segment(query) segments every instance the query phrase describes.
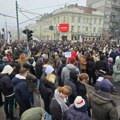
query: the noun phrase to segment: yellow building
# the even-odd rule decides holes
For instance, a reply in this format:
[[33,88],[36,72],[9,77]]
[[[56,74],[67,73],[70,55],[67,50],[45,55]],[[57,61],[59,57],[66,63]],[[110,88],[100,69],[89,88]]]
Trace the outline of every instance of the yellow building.
[[[67,39],[70,40],[79,40],[80,38],[80,36],[82,36],[87,39],[96,38],[97,38],[101,35],[102,31],[103,23],[103,13],[92,8],[80,6],[76,5],[78,4],[73,5],[66,6],[63,8],[58,9],[49,14],[44,14],[40,19],[36,21],[37,31],[37,37],[40,37],[41,39],[50,40],[61,40],[61,37],[67,35]],[[61,33],[59,30],[59,24],[69,24],[69,32],[65,33]],[[50,31],[50,27],[53,27],[53,31],[52,28]]]

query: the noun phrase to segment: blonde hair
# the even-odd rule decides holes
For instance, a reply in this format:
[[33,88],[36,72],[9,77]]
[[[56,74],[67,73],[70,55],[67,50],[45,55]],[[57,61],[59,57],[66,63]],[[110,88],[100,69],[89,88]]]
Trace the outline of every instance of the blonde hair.
[[71,87],[69,86],[65,86],[61,87],[58,87],[58,90],[60,93],[68,95],[68,96],[71,95],[72,91]]

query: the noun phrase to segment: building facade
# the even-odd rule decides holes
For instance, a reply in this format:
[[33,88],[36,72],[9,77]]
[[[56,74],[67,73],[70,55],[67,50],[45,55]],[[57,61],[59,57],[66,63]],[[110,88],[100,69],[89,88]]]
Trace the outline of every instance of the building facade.
[[114,38],[118,37],[118,33],[120,33],[120,23],[119,25],[120,21],[120,0],[87,0],[87,6],[94,8],[98,10],[99,10],[104,13],[103,26],[103,33],[108,34],[108,36],[110,35],[114,36],[112,37]]
[[[62,36],[67,36],[67,39],[70,40],[79,40],[81,36],[87,39],[95,38],[99,38],[101,34],[102,30],[103,22],[103,13],[94,9],[87,7],[78,6],[77,4],[73,5],[66,6],[63,8],[61,8],[52,12],[53,13],[43,15],[40,19],[36,21],[36,24],[38,28],[39,37],[42,39],[53,40],[61,40]],[[59,31],[59,25],[61,24],[69,24],[69,31],[65,33],[63,31],[63,33]]]

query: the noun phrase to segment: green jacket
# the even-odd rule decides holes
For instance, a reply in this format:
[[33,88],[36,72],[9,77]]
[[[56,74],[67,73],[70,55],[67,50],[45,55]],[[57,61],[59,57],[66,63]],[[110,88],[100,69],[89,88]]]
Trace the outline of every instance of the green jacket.
[[28,74],[26,78],[28,86],[28,88],[29,92],[33,92],[36,86],[37,79],[33,74],[29,73]]

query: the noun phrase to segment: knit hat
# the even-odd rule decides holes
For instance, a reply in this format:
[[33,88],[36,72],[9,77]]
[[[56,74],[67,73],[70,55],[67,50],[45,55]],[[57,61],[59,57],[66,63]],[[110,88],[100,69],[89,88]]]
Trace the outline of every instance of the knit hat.
[[1,73],[5,74],[9,74],[10,75],[13,71],[13,69],[10,65],[6,65]]
[[109,80],[105,79],[106,80],[102,80],[100,83],[100,90],[105,92],[109,92],[110,93],[114,91],[114,86],[113,85]]
[[52,73],[54,70],[54,68],[52,66],[48,65],[47,66],[45,70],[45,73],[48,74]]
[[84,106],[85,105],[85,101],[81,96],[77,96],[74,102],[74,104],[76,108],[80,108]]
[[34,107],[36,108],[32,108],[27,110],[22,114],[21,119],[22,120],[41,120],[44,114],[44,112],[43,108],[39,107]]

